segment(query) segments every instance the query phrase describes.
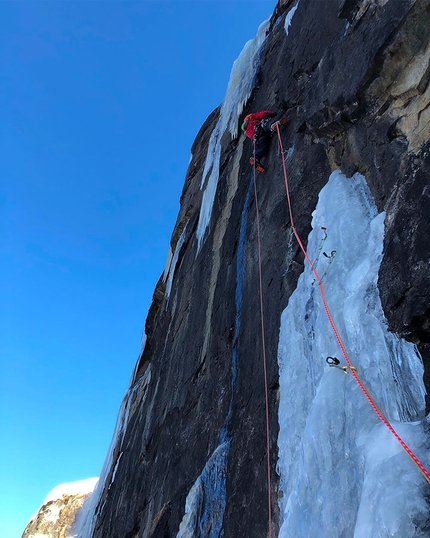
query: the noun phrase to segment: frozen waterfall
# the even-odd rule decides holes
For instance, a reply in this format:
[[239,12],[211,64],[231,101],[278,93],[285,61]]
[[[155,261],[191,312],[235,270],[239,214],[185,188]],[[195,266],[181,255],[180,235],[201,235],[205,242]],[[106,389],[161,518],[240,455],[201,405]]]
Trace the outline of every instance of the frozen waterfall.
[[[403,537],[424,536],[419,529],[427,518],[429,508],[424,499],[425,480],[387,428],[380,422],[352,377],[326,364],[326,356],[342,356],[325,314],[320,294],[310,267],[306,266],[281,318],[278,358],[280,372],[279,451],[278,470],[282,495],[280,500],[281,522],[280,538],[387,537],[392,536]],[[424,449],[425,437],[421,421],[424,417],[423,366],[415,346],[388,332],[377,288],[377,278],[382,255],[385,213],[378,214],[364,177],[357,173],[350,179],[337,170],[331,174],[328,184],[321,190],[308,241],[308,253],[323,278],[329,307],[351,359],[365,385],[397,431],[429,468],[429,458]]]

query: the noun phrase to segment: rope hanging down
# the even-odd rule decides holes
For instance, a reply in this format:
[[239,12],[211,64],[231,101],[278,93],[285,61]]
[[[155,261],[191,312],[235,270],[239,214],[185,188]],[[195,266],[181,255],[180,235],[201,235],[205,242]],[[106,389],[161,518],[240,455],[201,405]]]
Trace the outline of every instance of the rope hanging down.
[[393,428],[363,384],[356,370],[352,364],[333,319],[326,300],[323,284],[321,279],[315,267],[311,261],[303,244],[294,224],[286,166],[284,156],[284,151],[279,126],[280,125],[276,125],[279,147],[282,160],[284,179],[288,204],[290,220],[294,235],[314,275],[319,287],[325,312],[333,332],[352,375],[367,399],[376,414],[397,440],[421,472],[429,484],[430,482],[430,474],[418,458]]
[[258,200],[256,182],[255,149],[255,139],[254,141],[254,153],[253,178],[255,198],[256,208],[257,236],[258,248],[259,285],[260,295],[260,311],[261,321],[262,343],[263,365],[264,373],[265,395],[266,430],[267,456],[267,470],[268,492],[268,514],[269,538],[272,538],[271,494],[270,457],[270,436],[269,413],[268,387],[267,376],[267,370],[266,349],[265,340],[264,317],[263,299],[262,278],[261,248],[260,225],[260,221],[258,205]]

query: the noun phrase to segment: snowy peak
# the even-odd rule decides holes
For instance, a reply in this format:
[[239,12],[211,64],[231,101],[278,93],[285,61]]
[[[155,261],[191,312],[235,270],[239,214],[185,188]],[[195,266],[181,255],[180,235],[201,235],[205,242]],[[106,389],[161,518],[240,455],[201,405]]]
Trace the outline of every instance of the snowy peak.
[[77,534],[77,530],[74,529],[74,525],[77,515],[92,492],[97,484],[98,478],[93,478],[86,480],[63,484],[56,487],[51,491],[36,514],[32,517],[23,534],[22,538],[74,538]]

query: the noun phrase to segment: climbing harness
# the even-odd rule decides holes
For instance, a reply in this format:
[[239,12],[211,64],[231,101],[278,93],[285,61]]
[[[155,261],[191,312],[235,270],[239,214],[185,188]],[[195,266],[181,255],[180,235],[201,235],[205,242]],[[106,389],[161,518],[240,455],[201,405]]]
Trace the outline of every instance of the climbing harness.
[[[256,166],[254,164],[253,169],[253,178],[256,209],[257,234],[258,250],[259,283],[260,299],[260,310],[261,322],[262,344],[263,364],[264,374],[265,396],[266,431],[267,457],[267,472],[268,494],[268,514],[269,538],[272,538],[271,493],[271,487],[270,464],[271,459],[270,454],[270,435],[269,412],[268,386],[267,375],[267,364],[265,338],[264,317],[263,298],[262,275],[261,248],[260,221],[257,190],[256,183]],[[255,156],[256,144],[255,139],[253,142],[253,155],[254,163],[256,162]]]
[[[287,174],[285,159],[282,157],[282,163],[285,186],[291,225],[295,236],[307,262],[309,264],[312,271],[318,284],[325,312],[332,330],[341,350],[351,374],[354,378],[363,393],[377,416],[397,440],[421,472],[429,484],[430,482],[430,474],[418,458],[409,447],[397,433],[379,408],[361,380],[357,371],[352,364],[333,319],[327,303],[322,280],[309,257],[295,226],[294,221]],[[284,152],[279,126],[278,124],[276,127],[281,156]],[[336,361],[330,366],[337,367]]]

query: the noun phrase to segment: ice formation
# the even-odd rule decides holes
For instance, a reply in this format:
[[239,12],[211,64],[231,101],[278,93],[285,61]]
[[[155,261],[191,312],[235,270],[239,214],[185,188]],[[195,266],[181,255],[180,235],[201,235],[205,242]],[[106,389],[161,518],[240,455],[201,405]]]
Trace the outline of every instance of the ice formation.
[[226,93],[221,107],[219,119],[210,137],[204,169],[202,177],[201,188],[205,189],[203,195],[196,235],[198,240],[197,254],[200,249],[206,229],[210,219],[218,181],[221,152],[221,139],[228,128],[233,139],[237,136],[238,119],[246,102],[250,95],[255,84],[255,79],[259,63],[259,54],[264,43],[269,21],[265,21],[260,25],[256,37],[246,43],[241,53],[234,63],[232,69]]
[[189,493],[186,500],[185,513],[180,526],[177,538],[193,538],[200,536],[207,538],[217,538],[221,535],[223,518],[226,503],[225,488],[226,473],[229,447],[229,443],[225,442],[218,446],[204,467],[203,471],[194,484]]
[[219,444],[206,464],[201,474],[195,482],[186,499],[185,514],[181,522],[177,538],[193,538],[198,535],[207,538],[216,538],[221,537],[223,517],[226,504],[226,483],[228,459],[230,444],[229,425],[233,408],[233,402],[237,373],[237,362],[238,342],[241,325],[241,313],[245,268],[245,248],[246,232],[251,195],[253,184],[253,178],[251,178],[242,212],[236,263],[235,322],[235,328],[232,343],[230,400],[228,410],[219,437]]
[[[283,496],[280,500],[281,526],[279,537],[316,538],[339,536],[354,536],[358,538],[398,536],[404,538],[422,535],[418,529],[427,516],[428,508],[423,496],[424,478],[385,426],[380,422],[352,377],[326,364],[326,356],[342,356],[325,314],[319,291],[310,268],[306,266],[281,318],[278,358],[280,372],[279,437],[278,473]],[[320,194],[308,241],[308,253],[324,280],[324,286],[329,308],[352,361],[365,385],[393,426],[428,467],[430,462],[423,447],[425,440],[422,423],[424,408],[423,366],[415,346],[388,332],[377,287],[377,278],[382,255],[385,213],[378,214],[365,179],[359,173],[348,179],[339,171],[335,171]],[[325,242],[323,227],[328,228]]]
[[286,35],[288,36],[289,32],[289,28],[291,24],[293,17],[296,11],[300,0],[298,0],[297,4],[287,13],[284,24],[284,27]]

